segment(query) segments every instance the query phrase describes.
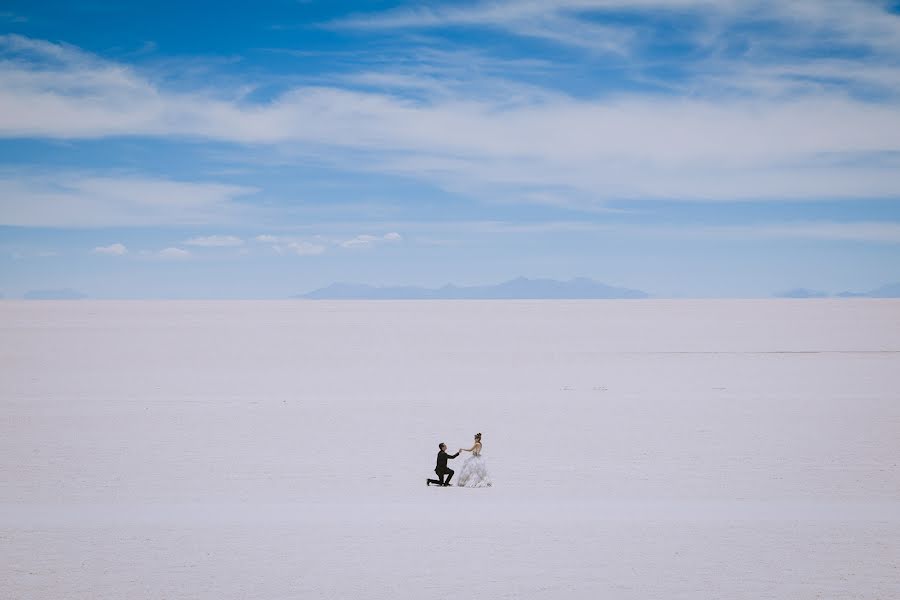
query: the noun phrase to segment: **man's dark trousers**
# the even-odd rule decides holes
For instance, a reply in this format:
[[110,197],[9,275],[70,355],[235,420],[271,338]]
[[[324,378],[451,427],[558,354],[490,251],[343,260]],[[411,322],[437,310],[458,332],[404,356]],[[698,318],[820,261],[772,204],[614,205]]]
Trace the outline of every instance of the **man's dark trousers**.
[[[428,483],[432,484],[436,484],[444,486],[449,484],[455,472],[455,471],[447,467],[442,473],[435,469],[435,472],[438,476],[439,480],[432,479],[428,479]],[[444,478],[446,474],[446,481]]]

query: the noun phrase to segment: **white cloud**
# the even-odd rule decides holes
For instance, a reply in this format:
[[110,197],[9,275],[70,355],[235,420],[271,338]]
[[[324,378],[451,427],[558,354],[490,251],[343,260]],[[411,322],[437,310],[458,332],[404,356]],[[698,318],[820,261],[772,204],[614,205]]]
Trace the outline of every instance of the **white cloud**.
[[372,235],[362,234],[363,235],[358,235],[351,239],[339,242],[339,246],[346,248],[368,248],[373,246],[380,238]]
[[95,247],[92,251],[92,253],[97,254],[115,256],[119,256],[127,254],[128,251],[125,245],[118,243],[114,243],[107,246],[101,246]]
[[211,235],[192,238],[184,242],[183,244],[201,247],[232,247],[244,245],[244,241],[239,237],[228,235]]
[[161,259],[174,260],[179,260],[188,258],[192,255],[189,251],[175,247],[168,247],[158,252],[156,256]]
[[[796,26],[802,44],[824,36],[838,45],[864,44],[878,59],[806,61],[778,69],[725,60],[702,65],[682,95],[571,97],[553,90],[518,87],[515,94],[470,93],[464,86],[435,88],[434,76],[383,72],[381,81],[424,90],[424,97],[333,87],[297,87],[265,103],[249,103],[236,91],[232,97],[205,92],[185,93],[166,90],[127,66],[105,61],[74,48],[15,36],[2,36],[0,46],[16,59],[0,63],[0,137],[94,138],[115,135],[174,136],[310,150],[335,166],[418,178],[452,191],[485,198],[591,207],[609,200],[645,199],[722,201],[883,198],[900,195],[900,173],[896,159],[872,160],[873,156],[895,156],[900,150],[900,107],[894,102],[852,97],[836,80],[868,81],[887,95],[900,94],[900,30],[897,17],[872,4],[837,1],[824,8],[805,0],[796,3],[684,1],[564,1],[481,2],[472,5],[359,17],[340,26],[383,28],[478,23],[538,28],[557,19],[575,19],[580,27],[590,28],[578,15],[583,10],[696,10],[713,24],[749,14]],[[16,193],[64,208],[70,196],[87,208],[97,208],[94,191],[70,188],[60,191],[7,189],[0,180],[0,214],[12,224],[77,224],[87,218],[111,221],[208,222],[224,212],[184,203],[189,190],[180,189],[178,208],[123,212],[120,198],[105,197],[99,210],[71,211],[63,218],[8,198]],[[252,189],[193,183],[235,212],[234,198]],[[497,77],[471,80],[471,90],[507,90],[509,82]],[[770,35],[761,44],[774,53],[783,42]],[[563,35],[571,23],[566,22],[541,35]],[[353,238],[348,247],[371,245],[371,240]]]
[[13,226],[78,227],[209,224],[239,221],[244,210],[233,201],[236,197],[254,192],[253,188],[202,182],[189,182],[133,176],[107,177],[75,173],[51,174],[35,174],[0,171],[0,224]]
[[673,10],[702,6],[710,7],[711,1],[700,1],[606,2],[575,0],[513,0],[501,2],[494,1],[459,4],[447,3],[429,7],[402,8],[380,13],[351,17],[330,23],[331,27],[357,29],[398,29],[464,27],[484,27],[502,30],[521,37],[534,38],[595,51],[624,54],[633,43],[633,34],[624,28],[599,24],[578,18],[577,12],[587,10],[626,8],[634,9]]
[[320,236],[313,236],[313,241],[287,236],[276,236],[268,234],[255,236],[254,240],[260,243],[268,245],[272,250],[279,254],[292,254],[300,256],[313,256],[322,254],[326,252],[327,246],[323,243],[324,239]]
[[284,248],[288,251],[297,255],[304,256],[319,255],[325,252],[326,248],[322,245],[303,241],[293,241],[284,245]]
[[[585,234],[603,233],[604,237],[687,239],[748,240],[812,240],[838,242],[844,241],[874,243],[900,244],[900,222],[856,221],[801,221],[774,223],[764,222],[748,225],[700,225],[689,223],[681,225],[665,225],[634,223],[613,223],[593,221],[553,221],[543,220],[534,222],[461,220],[453,221],[442,220],[431,222],[410,222],[398,223],[406,229],[443,236],[450,234],[496,235]],[[445,239],[443,243],[457,243]],[[423,239],[416,236],[417,243]]]
[[383,235],[360,234],[348,239],[343,239],[320,235],[308,236],[304,238],[298,238],[289,236],[259,235],[254,238],[259,243],[266,244],[280,254],[295,254],[303,256],[314,255],[325,253],[329,247],[339,247],[349,249],[357,249],[372,248],[379,244],[400,242],[403,238],[398,232],[390,232]]
[[369,234],[364,234],[358,235],[350,239],[337,242],[338,245],[344,248],[370,248],[380,243],[389,242],[397,242],[402,240],[402,236],[398,233],[394,232],[390,232],[381,236],[377,236]]
[[591,21],[582,15],[622,12],[651,15],[656,18],[672,15],[689,15],[708,43],[713,43],[732,23],[759,24],[765,26],[790,25],[795,32],[788,41],[777,31],[767,37],[758,29],[754,32],[766,41],[779,44],[798,44],[812,38],[862,47],[896,50],[900,45],[900,19],[881,2],[862,2],[854,0],[794,0],[787,2],[776,0],[490,0],[463,4],[444,3],[431,7],[403,7],[382,12],[361,14],[331,22],[329,26],[337,28],[399,30],[460,27],[486,27],[499,29],[523,37],[538,37],[561,44],[585,48],[627,51],[640,40],[638,35],[625,35],[630,29],[625,25],[610,29],[604,37],[602,29],[590,30]]

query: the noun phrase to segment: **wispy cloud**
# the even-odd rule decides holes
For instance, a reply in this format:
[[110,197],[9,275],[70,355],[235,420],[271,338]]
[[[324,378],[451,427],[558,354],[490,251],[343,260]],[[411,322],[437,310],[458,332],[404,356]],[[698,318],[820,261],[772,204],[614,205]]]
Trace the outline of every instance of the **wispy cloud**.
[[167,260],[181,260],[189,258],[191,255],[190,251],[175,247],[168,247],[156,253],[156,257]]
[[[735,224],[705,225],[691,222],[667,225],[651,223],[550,220],[531,221],[459,220],[443,221],[399,222],[392,224],[415,233],[415,240],[420,241],[420,235],[438,234],[444,237],[454,237],[476,235],[520,235],[524,236],[569,234],[573,235],[601,233],[608,237],[664,239],[765,240],[782,240],[787,241],[810,240],[841,242],[845,241],[892,244],[900,244],[900,223],[892,221],[841,221],[809,220],[776,223],[762,222],[747,225]],[[346,223],[345,227],[354,227],[360,224]],[[446,238],[445,243],[459,243]]]
[[[764,51],[766,45],[783,48],[787,45],[801,46],[810,42],[861,47],[876,50],[896,50],[900,45],[900,19],[880,2],[862,2],[854,0],[794,0],[790,2],[767,0],[491,0],[476,2],[407,6],[380,12],[363,13],[331,22],[326,26],[345,29],[376,30],[441,29],[457,27],[482,27],[498,29],[517,36],[542,38],[559,44],[592,49],[603,49],[625,53],[648,41],[653,34],[646,22],[608,20],[610,16],[650,15],[657,21],[674,18],[689,20],[681,28],[693,32],[693,43],[714,47],[721,44],[724,36],[735,34],[730,28],[735,24],[763,24],[776,30],[769,36],[760,36],[759,30],[754,30],[754,52]],[[790,27],[794,35],[782,36],[778,26]],[[667,31],[668,36],[678,35],[678,31]]]
[[27,17],[10,11],[0,11],[0,22],[15,23],[24,23],[28,21]]
[[388,242],[388,243],[401,241],[402,237],[399,233],[391,232],[380,236],[365,234],[358,235],[350,239],[338,242],[341,247],[350,249],[365,248],[371,248],[378,244]]
[[322,254],[324,253],[326,249],[324,245],[303,241],[290,241],[279,247],[284,251],[300,256],[310,256]]
[[892,244],[900,244],[900,223],[867,221],[859,222],[801,221],[788,223],[761,223],[750,225],[705,225],[687,224],[679,226],[628,224],[589,224],[573,222],[545,223],[532,225],[495,223],[479,225],[484,230],[511,233],[532,233],[602,231],[608,234],[634,237],[688,239],[713,239],[722,241],[761,240],[805,241],[809,240],[843,242],[847,241]]
[[82,227],[211,224],[238,220],[244,210],[234,201],[237,197],[255,192],[252,188],[203,182],[190,182],[135,176],[99,176],[81,173],[28,174],[0,173],[0,224],[17,226],[68,227]]
[[[129,66],[106,61],[73,47],[15,36],[0,38],[8,59],[0,64],[0,135],[60,138],[89,138],[124,135],[174,137],[307,150],[336,168],[415,178],[451,191],[480,198],[590,208],[612,201],[651,199],[682,201],[749,201],[890,198],[900,195],[900,170],[895,157],[900,150],[900,105],[883,97],[900,91],[900,48],[896,17],[879,5],[836,1],[826,10],[806,0],[795,3],[680,1],[612,1],[496,2],[361,15],[331,26],[377,29],[478,25],[521,28],[565,18],[588,30],[608,11],[659,11],[665,15],[703,14],[703,24],[692,43],[709,51],[672,93],[648,95],[629,93],[571,96],[557,89],[521,85],[512,96],[483,92],[519,84],[494,73],[450,84],[420,68],[401,72],[391,67],[348,74],[324,86],[297,86],[265,102],[250,102],[236,88],[231,94],[197,88],[191,93],[169,90]],[[788,66],[771,66],[766,57],[780,47],[778,27],[739,54],[719,49],[731,22],[746,16],[796,26],[801,49],[816,43],[865,48],[867,59],[817,59],[802,51]],[[225,203],[248,190],[231,188],[217,192]],[[878,86],[878,93],[848,93],[848,86]],[[553,33],[579,30],[566,22]]]
[[15,260],[20,260],[32,258],[52,258],[61,256],[61,254],[54,250],[43,250],[41,251],[15,251],[10,254],[10,257]]
[[185,245],[204,247],[232,247],[241,246],[245,243],[241,238],[231,235],[213,235],[196,237],[184,241]]
[[[577,17],[578,11],[615,7],[616,2],[547,1],[518,0],[502,2],[482,2],[459,4],[437,4],[430,6],[405,7],[374,14],[360,14],[328,23],[328,27],[351,29],[376,30],[381,29],[400,30],[457,27],[487,27],[522,37],[533,38],[595,51],[624,54],[632,43],[633,34],[624,28],[601,24]],[[645,3],[644,8],[659,9],[665,2]]]
[[723,226],[705,229],[706,234],[728,239],[779,239],[867,242],[894,244],[900,244],[900,223],[892,222],[801,222],[786,224],[769,224],[751,227],[745,226]]
[[262,245],[271,251],[282,255],[315,256],[323,254],[326,252],[328,244],[325,237],[318,235],[303,237],[265,234],[255,236],[254,241]]
[[121,256],[127,254],[128,250],[126,246],[120,243],[114,243],[107,246],[98,246],[92,249],[92,253],[96,254],[112,256]]
[[403,236],[396,232],[390,232],[382,235],[361,234],[348,238],[343,238],[321,234],[300,237],[280,235],[263,234],[255,236],[254,241],[266,247],[279,254],[292,254],[302,256],[313,256],[323,254],[330,248],[357,249],[370,249],[382,244],[390,244],[397,243],[403,240]]

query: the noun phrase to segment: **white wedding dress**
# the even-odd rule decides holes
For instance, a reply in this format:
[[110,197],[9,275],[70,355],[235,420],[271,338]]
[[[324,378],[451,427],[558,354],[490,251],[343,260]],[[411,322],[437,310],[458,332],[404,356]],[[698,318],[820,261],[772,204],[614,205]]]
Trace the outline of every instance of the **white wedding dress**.
[[486,461],[480,453],[476,454],[473,452],[471,456],[465,460],[459,473],[457,480],[457,487],[475,488],[492,487],[492,482],[487,470]]

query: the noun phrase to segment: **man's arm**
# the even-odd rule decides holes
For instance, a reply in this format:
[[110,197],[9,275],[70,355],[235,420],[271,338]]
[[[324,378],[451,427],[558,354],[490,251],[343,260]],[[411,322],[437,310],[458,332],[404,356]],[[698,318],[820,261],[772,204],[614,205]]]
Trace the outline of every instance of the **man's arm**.
[[448,455],[449,460],[450,459],[453,459],[459,456],[461,450],[456,453],[457,454],[452,455]]

